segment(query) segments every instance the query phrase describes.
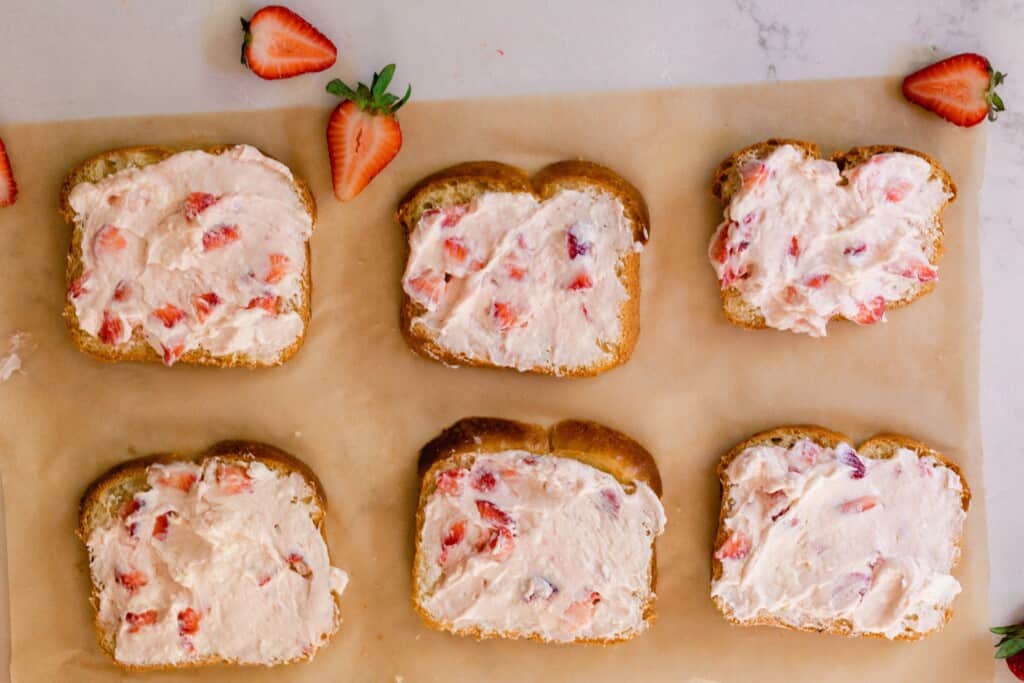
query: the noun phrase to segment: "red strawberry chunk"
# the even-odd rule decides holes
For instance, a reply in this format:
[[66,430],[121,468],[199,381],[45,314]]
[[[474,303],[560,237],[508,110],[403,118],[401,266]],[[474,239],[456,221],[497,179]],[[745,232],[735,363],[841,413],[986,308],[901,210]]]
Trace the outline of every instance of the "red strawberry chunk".
[[164,364],[169,367],[173,366],[180,358],[184,351],[184,344],[178,344],[173,346],[162,346],[162,359]]
[[867,245],[862,242],[854,245],[849,246],[844,249],[843,255],[850,256],[856,256],[862,254],[867,250]]
[[509,278],[516,281],[522,281],[527,273],[526,269],[516,265],[509,265],[507,271]]
[[505,527],[491,527],[485,541],[481,545],[480,550],[487,550],[492,559],[501,562],[507,559],[515,549],[515,537],[511,530]]
[[498,324],[499,329],[503,331],[507,331],[517,324],[518,320],[518,316],[510,304],[502,302],[495,302],[493,305],[493,315]]
[[442,215],[442,219],[440,224],[442,228],[451,228],[458,224],[462,217],[468,213],[469,209],[469,204],[459,204],[441,208],[433,211],[439,211]]
[[743,189],[749,189],[762,186],[768,178],[769,170],[765,164],[758,162],[750,162],[741,167],[740,173]]
[[458,495],[461,491],[461,479],[467,474],[465,470],[457,468],[452,468],[438,473],[436,480],[436,489],[443,494],[448,495]]
[[446,533],[442,540],[442,545],[438,563],[443,567],[447,566],[449,559],[449,550],[461,543],[465,535],[466,522],[461,520],[452,524],[452,525]]
[[231,464],[223,464],[217,469],[216,480],[219,488],[221,492],[229,495],[252,491],[252,481],[247,471],[247,469],[239,465]]
[[17,198],[18,192],[9,158],[3,140],[0,140],[0,208],[8,207],[14,204]]
[[246,307],[247,310],[259,308],[276,315],[278,311],[280,301],[280,297],[269,295],[266,295],[254,298],[249,301]]
[[153,537],[159,540],[165,540],[169,526],[170,519],[178,515],[173,511],[169,511],[160,515],[155,519],[152,533]]
[[723,264],[728,260],[729,254],[728,243],[730,235],[730,230],[735,223],[723,223],[718,232],[715,236],[712,251],[712,257],[718,264]]
[[937,276],[936,270],[927,263],[923,262],[914,262],[900,274],[906,278],[914,278],[923,283],[934,281]]
[[574,260],[580,256],[584,256],[590,253],[593,246],[591,242],[584,241],[577,236],[574,225],[568,232],[568,254],[570,259]]
[[294,552],[287,557],[287,562],[290,570],[295,572],[303,578],[308,579],[312,578],[312,571],[301,554]]
[[451,237],[446,239],[443,244],[444,251],[450,259],[458,263],[462,263],[468,255],[468,250],[463,241],[459,238],[455,237]]
[[98,257],[115,254],[124,250],[127,246],[127,241],[119,228],[109,224],[105,224],[96,234],[93,241],[93,252]]
[[179,635],[184,636],[193,635],[198,632],[201,618],[201,614],[190,607],[179,612],[177,616]]
[[285,254],[271,254],[269,258],[270,266],[264,281],[269,284],[274,284],[280,282],[288,272],[290,264],[290,260]]
[[876,507],[879,501],[876,496],[864,496],[844,502],[840,506],[840,511],[845,514],[866,512]]
[[196,474],[190,471],[178,470],[166,470],[156,480],[157,485],[176,489],[186,493],[190,491],[197,478]]
[[427,270],[420,274],[409,279],[408,284],[412,290],[428,301],[434,304],[439,303],[446,290],[446,284],[444,276],[431,270]]
[[117,284],[113,294],[113,300],[119,302],[124,302],[130,298],[132,291],[131,284],[123,280]]
[[830,279],[830,275],[826,274],[816,274],[808,277],[803,284],[808,287],[814,289],[820,288],[826,284]]
[[98,336],[102,342],[108,345],[117,345],[121,340],[124,330],[122,319],[108,310],[104,310],[103,317],[101,326],[98,332]]
[[125,615],[125,620],[129,625],[129,633],[137,633],[142,627],[155,624],[157,620],[157,614],[156,610],[150,610],[140,613],[127,612]]
[[491,470],[482,467],[474,470],[471,475],[470,482],[471,487],[476,490],[482,492],[488,492],[493,490],[496,486],[497,480],[494,474]]
[[590,277],[585,273],[581,273],[571,282],[568,288],[571,291],[576,291],[585,289],[589,289],[593,287],[593,283]]
[[793,286],[787,286],[783,291],[782,298],[786,303],[793,304],[800,300],[801,295],[798,289]]
[[719,560],[728,559],[737,560],[745,558],[751,548],[751,539],[741,531],[733,531],[731,534],[716,551],[714,557]]
[[74,299],[89,291],[85,286],[86,283],[91,275],[91,271],[85,271],[71,282],[68,291],[70,298]]
[[788,251],[789,255],[795,258],[799,256],[801,252],[798,237],[794,235],[791,238],[789,247]]
[[866,303],[862,302],[858,304],[858,312],[854,319],[858,324],[865,325],[873,324],[883,319],[886,309],[886,300],[881,296],[877,296]]
[[209,251],[220,248],[237,241],[240,239],[240,232],[237,225],[222,225],[212,230],[205,232],[202,237],[204,251]]
[[215,292],[209,292],[204,294],[199,294],[193,295],[192,300],[193,305],[197,318],[200,323],[204,323],[211,313],[213,308],[222,302],[220,298]]
[[117,583],[125,588],[130,593],[134,593],[140,588],[148,584],[148,578],[145,573],[138,570],[132,570],[127,572],[123,572],[115,571],[115,579]]
[[887,201],[895,203],[900,202],[908,196],[913,189],[913,184],[906,180],[900,179],[896,179],[888,184],[885,189],[885,197]]
[[120,512],[121,519],[123,520],[138,511],[143,505],[143,501],[135,496],[124,503]]
[[840,462],[851,469],[851,479],[862,479],[866,474],[866,465],[852,448],[845,445],[841,445],[837,453],[837,457]]
[[153,311],[153,315],[159,319],[166,328],[172,328],[185,317],[185,312],[174,305],[170,303]]
[[202,192],[194,192],[187,195],[184,205],[184,214],[187,220],[193,221],[205,210],[210,206],[217,202],[218,198],[213,194]]
[[514,525],[514,521],[510,515],[491,502],[486,500],[478,500],[474,501],[481,519],[482,519],[494,525],[504,527],[510,527]]

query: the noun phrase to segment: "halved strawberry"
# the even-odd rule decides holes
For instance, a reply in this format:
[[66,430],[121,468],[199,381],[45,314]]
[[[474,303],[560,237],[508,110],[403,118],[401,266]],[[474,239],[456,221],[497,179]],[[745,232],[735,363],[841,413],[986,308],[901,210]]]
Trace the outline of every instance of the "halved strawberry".
[[280,300],[280,297],[269,295],[266,295],[254,298],[249,301],[246,307],[247,310],[250,309],[260,308],[272,314],[277,314]]
[[12,169],[4,142],[0,138],[0,208],[8,207],[15,203],[18,193],[17,186],[15,182]]
[[179,322],[184,319],[185,315],[184,311],[169,303],[164,306],[153,311],[152,314],[161,321],[166,328],[172,328]]
[[184,352],[184,343],[171,346],[162,346],[162,359],[164,364],[169,367],[174,365]]
[[401,148],[402,138],[400,126],[394,115],[411,95],[411,85],[401,99],[386,91],[394,75],[395,65],[390,63],[378,74],[374,74],[370,87],[360,82],[354,90],[338,79],[331,81],[326,88],[329,92],[345,99],[331,114],[327,129],[327,141],[335,196],[342,201],[347,201],[357,196],[383,168],[388,165]]
[[337,58],[337,49],[331,41],[304,19],[286,7],[278,6],[267,6],[257,11],[249,21],[241,19],[244,35],[241,62],[261,78],[271,80],[287,78],[306,73],[322,71],[332,66]]
[[127,612],[125,615],[125,620],[129,625],[129,633],[137,633],[142,627],[155,624],[157,620],[157,614],[156,610],[149,610],[139,613]]
[[287,558],[287,562],[290,569],[298,574],[303,578],[308,579],[312,577],[312,570],[305,561],[302,555],[296,552],[292,552]]
[[124,329],[122,319],[108,310],[104,310],[102,323],[98,332],[98,336],[102,342],[108,345],[116,345],[120,343]]
[[717,559],[743,559],[748,553],[751,547],[751,540],[747,535],[740,531],[734,531],[722,544],[717,550],[713,556]]
[[93,242],[93,252],[97,257],[101,257],[105,255],[114,254],[124,250],[127,246],[127,242],[118,227],[108,224],[106,224],[99,229],[94,237]]
[[192,192],[186,197],[184,205],[184,214],[187,220],[194,221],[199,214],[218,200],[218,197],[212,194],[203,192]]
[[269,260],[270,264],[268,272],[264,279],[267,284],[275,284],[281,281],[288,272],[290,264],[290,259],[284,254],[275,253],[270,255]]
[[876,496],[863,496],[845,502],[840,505],[840,511],[847,514],[852,513],[861,513],[873,509],[879,502]]
[[142,571],[136,570],[131,570],[126,572],[122,572],[115,570],[115,579],[117,583],[125,588],[130,593],[134,593],[140,588],[148,585],[148,577]]
[[200,323],[204,323],[211,313],[213,308],[221,303],[220,297],[214,292],[193,295],[192,302],[197,318]]
[[202,241],[204,251],[209,251],[220,248],[237,241],[240,239],[240,232],[237,225],[222,225],[203,234]]
[[219,466],[216,475],[216,479],[219,489],[224,493],[229,495],[252,491],[252,481],[246,469],[239,465],[229,464]]
[[183,470],[166,470],[156,480],[157,485],[176,489],[186,493],[190,491],[197,479],[196,474],[192,472]]
[[1004,104],[994,89],[1004,81],[1005,75],[993,69],[985,57],[972,53],[964,53],[953,56],[912,73],[903,80],[902,91],[906,99],[931,111],[959,126],[975,126],[987,117],[992,121],[996,120],[997,112],[1004,111]]
[[192,635],[198,632],[201,618],[201,614],[190,607],[179,612],[177,616],[179,631],[180,636]]

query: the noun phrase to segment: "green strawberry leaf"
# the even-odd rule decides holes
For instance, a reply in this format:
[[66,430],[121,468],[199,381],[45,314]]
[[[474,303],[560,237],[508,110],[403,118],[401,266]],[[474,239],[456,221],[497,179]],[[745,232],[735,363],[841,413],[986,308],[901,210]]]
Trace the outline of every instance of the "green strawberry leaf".
[[1020,652],[1024,651],[1024,638],[1006,638],[997,649],[995,655],[996,659],[1004,659],[1012,656]]
[[411,95],[411,83],[408,87],[406,92],[400,101],[391,108],[391,112],[394,113],[408,101]]
[[333,94],[346,99],[352,100],[356,100],[356,94],[349,86],[339,79],[335,79],[327,84],[327,91]]
[[374,97],[377,98],[386,93],[387,89],[393,78],[395,70],[395,64],[389,64],[380,72],[379,77],[376,73],[372,85],[372,92]]
[[998,627],[994,627],[990,628],[990,632],[997,635],[1008,634],[1016,631],[1022,629],[1021,625],[1015,625],[1011,625]]

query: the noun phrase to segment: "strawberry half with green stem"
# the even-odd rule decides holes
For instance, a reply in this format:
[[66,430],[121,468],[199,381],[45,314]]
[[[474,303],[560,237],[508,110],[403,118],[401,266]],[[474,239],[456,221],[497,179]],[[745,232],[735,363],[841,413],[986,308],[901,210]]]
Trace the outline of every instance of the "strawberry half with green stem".
[[903,94],[908,100],[933,112],[959,126],[968,127],[976,125],[987,118],[992,121],[996,120],[997,113],[1004,110],[1004,103],[994,89],[1005,80],[1006,75],[995,70],[984,56],[972,53],[964,53],[953,56],[912,73],[904,79],[902,86]]
[[322,71],[333,65],[337,57],[337,48],[330,40],[304,19],[286,7],[278,6],[267,6],[257,11],[249,21],[241,19],[244,35],[241,62],[261,78],[271,80],[287,78],[306,73]]
[[1002,636],[996,647],[995,657],[999,659],[1005,659],[1009,670],[1020,680],[1024,680],[1024,623],[993,628],[989,630],[994,634]]
[[370,86],[360,82],[354,90],[339,79],[332,80],[327,86],[327,91],[345,99],[330,115],[327,130],[327,140],[334,192],[339,201],[347,201],[358,195],[391,161],[401,148],[402,138],[400,126],[395,114],[408,100],[411,94],[411,84],[401,99],[386,91],[395,73],[395,64],[388,64],[379,74],[375,73]]

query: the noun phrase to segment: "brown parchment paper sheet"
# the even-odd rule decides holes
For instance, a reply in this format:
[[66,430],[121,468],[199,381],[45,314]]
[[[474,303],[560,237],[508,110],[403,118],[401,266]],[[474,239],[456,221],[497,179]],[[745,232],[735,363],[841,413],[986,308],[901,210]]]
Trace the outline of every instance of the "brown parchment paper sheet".
[[[6,499],[14,681],[405,681],[679,681],[693,683],[827,681],[988,681],[993,673],[987,625],[987,560],[977,394],[980,293],[976,217],[984,147],[983,133],[956,128],[901,102],[895,80],[864,80],[413,104],[400,112],[405,144],[396,161],[355,201],[342,205],[331,194],[324,134],[328,108],[3,126],[22,194],[15,208],[0,211],[0,333],[26,329],[36,342],[23,374],[0,386],[0,462]],[[215,142],[252,142],[308,180],[318,200],[320,220],[313,240],[314,314],[305,348],[284,367],[262,371],[100,364],[73,349],[61,319],[68,232],[55,210],[64,171],[82,159],[112,147],[149,143],[191,146]],[[548,422],[568,417],[594,418],[634,436],[654,453],[663,475],[669,527],[658,543],[658,622],[632,643],[605,648],[462,639],[425,629],[411,608],[409,596],[418,448],[450,422],[473,413]],[[151,674],[123,674],[99,652],[92,628],[85,552],[73,534],[79,496],[93,478],[125,458],[160,450],[194,451],[228,436],[265,440],[306,459],[327,487],[330,509],[326,533],[334,561],[352,575],[343,599],[344,626],[313,663],[269,670],[222,667]],[[640,187],[651,207],[652,239],[642,259],[642,333],[632,362],[595,379],[568,380],[489,370],[449,368],[417,357],[404,345],[398,329],[399,282],[404,260],[401,230],[391,221],[395,202],[416,179],[449,163],[492,158],[536,170],[548,162],[578,156],[608,164]],[[720,501],[715,467],[720,454],[757,430],[793,422],[816,422],[859,439],[885,429],[916,436],[960,463],[975,493],[967,525],[964,559],[955,573],[964,586],[953,620],[942,634],[911,644],[729,626],[708,600],[709,556]],[[937,291],[872,329],[834,323],[823,341],[770,331],[747,332],[726,323],[705,251],[721,210],[709,196],[709,176],[722,157],[770,135],[818,141],[826,152],[862,144],[895,143],[920,149],[938,158],[956,179],[961,195],[946,212],[946,248]]]

